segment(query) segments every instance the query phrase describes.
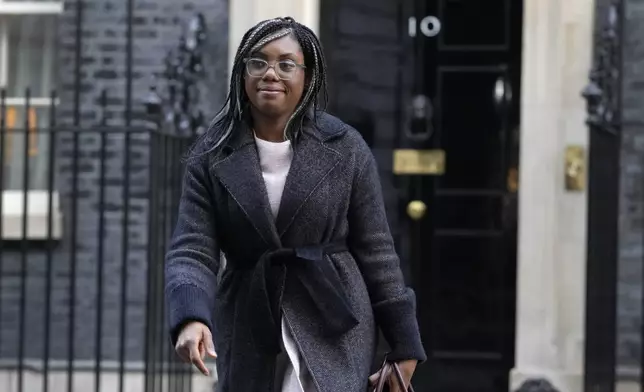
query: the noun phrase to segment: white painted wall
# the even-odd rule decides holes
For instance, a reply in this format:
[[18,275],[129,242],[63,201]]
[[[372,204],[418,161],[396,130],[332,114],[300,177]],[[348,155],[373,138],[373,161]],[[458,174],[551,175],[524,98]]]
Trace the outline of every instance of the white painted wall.
[[527,378],[544,376],[563,392],[582,391],[584,330],[586,245],[586,192],[566,192],[564,185],[564,154],[566,146],[570,144],[588,146],[588,132],[585,122],[585,102],[580,94],[587,82],[588,73],[591,68],[594,0],[525,0],[522,84],[522,105],[519,208],[519,231],[516,360],[511,379],[511,390],[516,388]]

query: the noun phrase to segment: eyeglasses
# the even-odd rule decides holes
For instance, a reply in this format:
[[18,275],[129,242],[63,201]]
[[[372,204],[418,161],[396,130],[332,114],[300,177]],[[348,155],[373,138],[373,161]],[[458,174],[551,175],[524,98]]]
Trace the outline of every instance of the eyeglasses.
[[282,80],[288,80],[293,77],[299,68],[307,68],[302,64],[298,64],[291,60],[282,60],[270,65],[266,60],[255,58],[250,58],[245,60],[246,70],[249,76],[254,77],[263,77],[269,68],[273,68],[278,77]]

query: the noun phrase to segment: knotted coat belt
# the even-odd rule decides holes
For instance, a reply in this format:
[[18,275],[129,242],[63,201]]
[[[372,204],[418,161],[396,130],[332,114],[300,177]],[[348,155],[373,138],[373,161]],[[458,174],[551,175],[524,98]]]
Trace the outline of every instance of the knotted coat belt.
[[281,303],[287,274],[294,275],[314,304],[319,316],[314,322],[319,325],[326,336],[338,336],[353,328],[358,322],[351,309],[336,271],[325,255],[348,251],[346,244],[341,242],[320,245],[278,249],[265,252],[254,266],[250,283],[246,310],[250,320],[263,320],[251,324],[251,334],[256,347],[264,353],[273,355],[280,352],[281,328]]

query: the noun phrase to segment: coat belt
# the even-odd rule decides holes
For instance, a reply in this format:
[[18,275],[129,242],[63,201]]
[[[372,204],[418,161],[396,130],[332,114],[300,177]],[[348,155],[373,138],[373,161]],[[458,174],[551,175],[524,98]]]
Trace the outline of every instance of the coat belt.
[[256,347],[267,354],[276,354],[280,352],[281,330],[281,303],[287,274],[294,275],[312,301],[319,316],[317,320],[311,320],[311,324],[319,324],[325,336],[339,336],[354,327],[358,322],[350,307],[337,273],[325,255],[349,251],[345,242],[319,245],[278,249],[265,252],[258,261],[253,270],[248,294],[247,315],[250,322],[251,333]]

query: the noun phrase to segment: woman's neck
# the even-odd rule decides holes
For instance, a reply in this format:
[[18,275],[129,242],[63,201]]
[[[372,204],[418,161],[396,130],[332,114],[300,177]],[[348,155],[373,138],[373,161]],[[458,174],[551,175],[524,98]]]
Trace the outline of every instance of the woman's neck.
[[267,124],[256,124],[254,128],[255,135],[260,139],[265,140],[271,142],[284,142],[284,127],[271,126],[267,126]]
[[284,141],[284,130],[289,117],[269,117],[253,114],[253,128],[257,137],[264,140],[272,142],[280,142]]

